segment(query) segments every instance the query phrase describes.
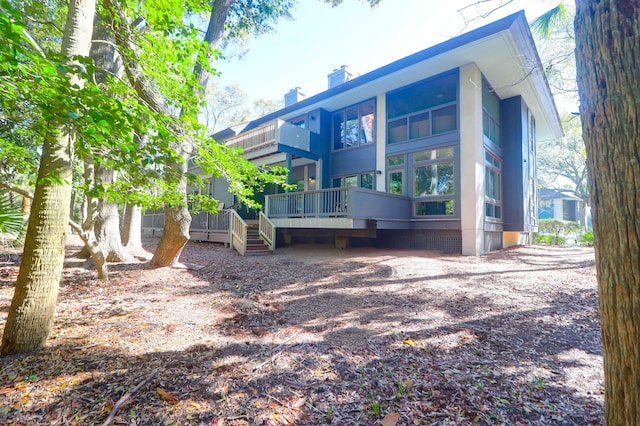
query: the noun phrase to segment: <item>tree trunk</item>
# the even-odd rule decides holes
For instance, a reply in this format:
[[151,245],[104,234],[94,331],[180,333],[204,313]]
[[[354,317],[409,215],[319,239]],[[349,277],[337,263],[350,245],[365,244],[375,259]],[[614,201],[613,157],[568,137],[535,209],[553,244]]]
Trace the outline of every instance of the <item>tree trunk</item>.
[[[119,262],[123,261],[129,257],[122,244],[120,233],[120,219],[117,202],[110,202],[105,199],[98,200],[98,214],[94,226],[94,231],[101,253],[108,262]],[[104,183],[109,182],[114,182],[116,173],[102,166],[96,166],[96,180]]]
[[[116,202],[110,202],[105,199],[96,199],[95,214],[92,229],[102,259],[111,262],[119,262],[127,259],[128,255],[122,244],[120,233],[120,227],[118,206]],[[109,75],[121,77],[122,73],[122,61],[113,44],[115,40],[110,30],[100,15],[96,14],[94,22],[94,38],[98,41],[91,46],[90,55],[96,65],[95,80],[98,84],[105,83]],[[97,162],[93,164],[93,176],[85,177],[97,184],[109,185],[115,183],[117,174],[102,164]],[[102,155],[100,148],[95,155]],[[88,247],[84,247],[87,252]]]
[[31,206],[31,198],[24,196],[22,196],[21,208],[21,212],[26,215],[27,214],[30,212]]
[[[24,251],[13,297],[4,331],[0,353],[5,354],[27,352],[40,349],[45,343],[53,323],[56,302],[62,270],[70,210],[72,183],[74,133],[71,126],[57,126],[45,135],[37,182],[32,205]],[[95,10],[95,0],[70,0],[61,51],[64,56],[88,55],[91,39],[93,18]],[[80,86],[84,83],[78,80],[74,82]]]
[[[186,202],[187,179],[183,177],[180,183],[180,189],[185,196],[183,205],[176,207],[165,206],[163,235],[150,264],[159,267],[173,265],[179,263],[179,257],[185,245],[190,238],[190,229],[191,217]],[[212,5],[212,10],[206,34],[204,40],[209,46],[207,58],[211,63],[213,59],[212,52],[221,41],[224,33],[224,26],[232,0],[215,0]],[[208,70],[199,63],[197,63],[194,70],[199,83],[199,87],[193,87],[194,91],[203,91],[207,83],[209,76]],[[188,159],[190,154],[189,150],[182,149],[184,162],[174,164],[173,168],[179,168],[182,176],[186,176]]]
[[596,253],[596,260],[604,355],[605,389],[605,422],[609,425],[640,425],[640,147],[640,116],[638,106],[640,98],[640,60],[638,37],[640,33],[640,8],[637,1],[621,0],[576,1],[576,16],[575,23],[577,68],[583,136],[586,146]]
[[124,212],[122,238],[122,242],[126,247],[133,248],[137,248],[142,246],[142,241],[141,237],[142,231],[142,212],[140,207],[132,204],[126,204]]

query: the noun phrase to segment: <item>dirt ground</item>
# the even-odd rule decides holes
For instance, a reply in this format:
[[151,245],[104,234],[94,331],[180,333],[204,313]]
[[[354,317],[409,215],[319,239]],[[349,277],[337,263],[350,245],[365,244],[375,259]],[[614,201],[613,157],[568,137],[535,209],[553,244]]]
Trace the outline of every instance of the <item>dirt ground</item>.
[[[278,249],[273,256],[242,257],[220,245],[190,242],[181,258],[189,268],[148,269],[147,251],[137,250],[133,261],[110,265],[110,281],[102,282],[73,255],[79,248],[79,241],[71,237],[58,302],[54,330],[45,349],[35,354],[0,358],[0,425],[89,425],[109,423],[120,425],[460,425],[547,425],[566,424],[603,424],[603,372],[593,248],[532,246],[493,252],[477,258],[435,252],[295,246]],[[0,331],[4,327],[19,264],[18,254],[0,254]],[[145,248],[151,251],[158,240],[146,239]]]

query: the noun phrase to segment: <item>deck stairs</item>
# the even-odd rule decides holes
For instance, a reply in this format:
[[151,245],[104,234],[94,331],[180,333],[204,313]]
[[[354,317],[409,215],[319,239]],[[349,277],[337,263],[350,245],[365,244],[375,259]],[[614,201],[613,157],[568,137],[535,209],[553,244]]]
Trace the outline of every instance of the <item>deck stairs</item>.
[[230,210],[231,217],[229,230],[230,242],[230,246],[242,256],[251,256],[272,254],[275,248],[275,244],[276,230],[274,225],[266,216],[263,212],[260,212],[258,220],[252,221],[246,221],[240,217],[235,210]]
[[244,256],[251,256],[266,255],[273,254],[273,250],[269,246],[260,236],[259,229],[257,221],[254,223],[248,223],[246,244]]

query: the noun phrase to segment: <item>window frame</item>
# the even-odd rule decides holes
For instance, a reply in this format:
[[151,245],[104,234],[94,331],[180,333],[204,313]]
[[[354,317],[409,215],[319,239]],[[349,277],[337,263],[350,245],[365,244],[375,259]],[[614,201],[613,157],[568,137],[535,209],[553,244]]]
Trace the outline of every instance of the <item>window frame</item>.
[[[365,171],[367,172],[354,173],[343,175],[338,176],[334,176],[331,178],[332,188],[352,187],[356,187],[375,190],[375,180],[376,180],[374,171]],[[372,187],[370,188],[363,186],[363,181],[362,177],[370,174]],[[346,179],[356,177],[356,185],[345,185]],[[335,186],[336,181],[340,181],[340,186]]]
[[[349,106],[331,113],[331,152],[337,152],[365,146],[370,146],[376,144],[376,106],[375,99],[368,99],[368,100],[355,104]],[[356,141],[348,142],[347,132],[349,131],[349,122],[354,120],[356,124],[355,129]],[[369,132],[365,129],[364,122],[367,116],[372,116]],[[339,144],[336,138],[337,122],[341,122],[340,135],[341,142]],[[347,115],[355,109],[355,119]],[[367,140],[367,135],[371,136],[371,140]]]
[[[449,145],[413,152],[410,154],[411,164],[411,179],[412,217],[419,218],[448,219],[458,217],[458,190],[457,186],[459,177],[457,175],[458,164],[456,159],[458,146],[454,145]],[[416,195],[415,188],[417,176],[417,169],[422,167],[445,164],[450,165],[452,169],[450,187],[452,192],[444,193],[421,195]],[[429,203],[444,204],[445,211],[451,213],[437,214],[418,214],[420,205]],[[415,160],[420,154],[431,151],[434,158],[417,161]],[[439,157],[438,152],[445,152],[445,150],[450,150],[450,155]]]
[[[404,115],[395,117],[387,120],[387,145],[394,145],[431,137],[438,136],[449,133],[459,131],[459,117],[458,104],[457,100],[437,105],[427,109],[420,110]],[[454,128],[435,133],[434,130],[434,113],[450,108],[453,107],[455,116],[454,119],[455,123]],[[412,119],[422,115],[426,115],[428,123],[427,135],[418,135],[412,138]],[[391,131],[390,133],[391,125],[396,123],[400,124],[397,128],[404,128],[404,139],[400,139],[392,142]]]
[[[485,182],[484,189],[484,202],[485,206],[484,210],[485,216],[485,220],[496,222],[503,222],[504,218],[503,189],[502,171],[503,167],[503,160],[499,155],[485,148],[484,161],[485,174],[484,175]],[[498,193],[489,193],[496,191],[490,191],[489,183],[490,183],[490,174],[496,175],[496,180],[498,187]],[[494,194],[499,197],[495,199]],[[496,211],[499,211],[498,215],[496,215]]]

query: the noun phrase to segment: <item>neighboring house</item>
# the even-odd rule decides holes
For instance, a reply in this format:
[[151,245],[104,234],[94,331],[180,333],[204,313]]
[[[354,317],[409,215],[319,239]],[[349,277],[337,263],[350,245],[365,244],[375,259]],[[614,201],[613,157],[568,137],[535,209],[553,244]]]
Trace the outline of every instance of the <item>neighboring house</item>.
[[[558,114],[523,11],[354,78],[344,66],[329,74],[329,89],[306,99],[297,88],[287,94],[284,108],[240,127],[223,130],[212,137],[229,146],[242,146],[245,158],[259,165],[280,165],[289,168],[291,182],[297,185],[296,192],[265,191],[263,216],[277,231],[279,242],[333,240],[338,246],[365,241],[381,247],[431,249],[475,255],[513,245],[529,243],[537,228],[536,141],[562,137]],[[196,215],[192,229],[197,239],[216,240],[210,223],[214,216]],[[235,203],[224,182],[212,180],[210,194],[230,207]],[[147,214],[146,230],[157,228]]]
[[[561,189],[541,188],[538,194],[539,203],[538,212],[539,219],[555,219],[571,221],[584,225],[584,217],[583,213],[585,208],[585,204],[583,200],[575,195],[574,191]],[[589,216],[587,211],[587,225],[590,226]]]

